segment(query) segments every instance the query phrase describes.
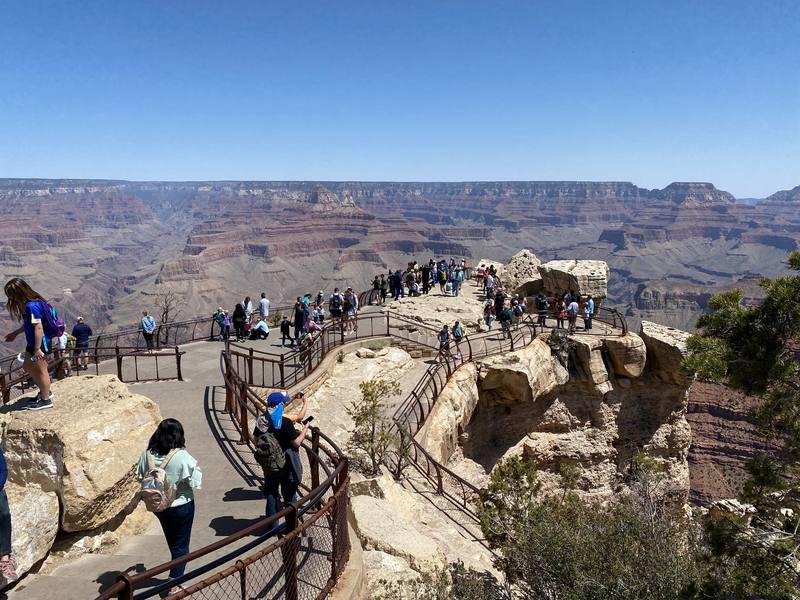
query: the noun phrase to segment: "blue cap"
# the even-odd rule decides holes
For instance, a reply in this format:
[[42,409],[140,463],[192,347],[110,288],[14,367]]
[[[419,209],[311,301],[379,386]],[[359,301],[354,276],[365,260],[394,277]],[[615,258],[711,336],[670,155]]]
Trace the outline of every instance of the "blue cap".
[[288,396],[285,392],[281,391],[276,391],[269,394],[267,398],[267,403],[268,407],[275,407],[279,405],[284,404],[289,400]]

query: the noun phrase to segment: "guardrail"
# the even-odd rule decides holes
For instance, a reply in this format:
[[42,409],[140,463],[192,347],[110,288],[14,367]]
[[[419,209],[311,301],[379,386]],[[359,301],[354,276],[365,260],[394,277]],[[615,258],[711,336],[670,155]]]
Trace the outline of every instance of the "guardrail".
[[[97,600],[141,600],[161,596],[174,586],[182,585],[185,590],[166,596],[172,600],[196,596],[203,598],[257,598],[282,596],[288,600],[326,597],[347,565],[350,549],[347,521],[349,476],[347,459],[333,441],[316,428],[312,428],[311,438],[303,443],[308,469],[304,469],[303,497],[283,510],[215,543],[197,550],[185,556],[133,575],[119,574],[115,585],[101,594]],[[222,351],[221,368],[226,390],[225,412],[229,413],[243,444],[253,444],[251,426],[263,411],[263,403],[245,378],[237,372],[228,352]],[[188,568],[183,576],[152,586],[153,578],[162,575],[178,564],[186,564]],[[204,564],[199,564],[213,553],[222,555]],[[254,540],[244,540],[255,534]]]

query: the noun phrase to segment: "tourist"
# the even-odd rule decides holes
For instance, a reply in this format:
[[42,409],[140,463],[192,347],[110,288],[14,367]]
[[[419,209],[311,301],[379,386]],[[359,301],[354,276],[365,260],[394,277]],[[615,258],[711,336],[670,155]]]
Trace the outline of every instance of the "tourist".
[[569,333],[575,333],[576,329],[576,324],[577,318],[579,311],[579,306],[577,301],[573,299],[567,306],[567,313],[569,325]]
[[219,335],[217,339],[222,340],[226,339],[223,336],[223,332],[225,317],[225,312],[222,307],[218,307],[212,315],[212,319],[219,329]]
[[[196,460],[186,450],[184,431],[180,422],[175,419],[168,418],[161,421],[149,441],[147,449],[141,455],[136,472],[137,480],[142,481],[150,477],[153,469],[164,469],[166,476],[166,480],[175,487],[175,497],[166,509],[154,513],[159,521],[167,542],[172,561],[188,554],[193,521],[195,513],[194,490],[201,489],[202,473]],[[186,562],[175,565],[169,572],[169,577],[173,579],[183,575],[186,568]],[[182,590],[181,586],[175,586],[170,591],[170,595]]]
[[344,298],[343,309],[345,317],[345,325],[346,329],[345,334],[357,332],[357,326],[356,317],[359,308],[358,299],[352,288],[348,287],[345,293]]
[[445,268],[441,267],[438,271],[438,281],[440,289],[440,295],[446,295],[446,287],[448,276]]
[[516,298],[512,302],[512,312],[514,319],[514,323],[515,327],[518,327],[520,322],[521,322],[524,314],[524,308]]
[[451,331],[453,339],[456,345],[457,353],[457,357],[460,359],[462,356],[460,350],[460,344],[464,337],[463,329],[459,321],[455,321]]
[[380,279],[380,288],[379,286],[380,292],[381,304],[385,303],[387,295],[389,291],[389,283],[384,274],[381,274]]
[[266,296],[265,292],[261,292],[261,298],[259,301],[259,312],[261,320],[266,321],[269,315],[270,302]]
[[305,424],[302,429],[298,431],[289,417],[284,415],[284,407],[288,400],[286,393],[282,391],[276,391],[269,394],[267,398],[267,412],[258,419],[253,434],[256,440],[256,448],[260,446],[259,439],[266,434],[271,434],[276,438],[286,458],[285,465],[280,471],[272,473],[265,470],[263,491],[266,497],[266,517],[279,513],[285,505],[295,501],[296,492],[302,479],[302,464],[300,458],[299,449],[308,433],[309,425]]
[[484,287],[486,299],[490,299],[493,295],[494,282],[494,278],[491,273],[492,272],[487,272],[485,276],[484,283]]
[[246,296],[242,303],[245,313],[245,320],[249,323],[251,317],[254,312],[254,308],[250,296]]
[[563,329],[567,318],[567,314],[566,305],[563,298],[556,300],[555,313],[556,313],[557,327]]
[[[4,291],[7,297],[7,308],[12,317],[22,322],[22,326],[6,335],[5,342],[13,342],[20,333],[25,332],[26,346],[23,363],[23,367],[40,390],[33,403],[27,406],[27,410],[38,410],[52,408],[52,395],[50,391],[50,378],[48,370],[47,356],[52,350],[50,336],[45,333],[45,326],[51,321],[48,317],[53,309],[40,294],[34,290],[22,278],[12,278],[5,285]],[[55,332],[47,332],[54,336]]]
[[591,294],[589,294],[586,301],[584,305],[584,324],[586,330],[592,330],[592,323],[594,312],[595,306],[593,298]]
[[464,279],[464,271],[458,266],[453,272],[453,276],[451,277],[452,283],[452,288],[453,296],[458,296],[461,285]]
[[265,320],[261,319],[251,328],[249,336],[249,340],[265,340],[268,338],[270,330]]
[[317,309],[322,309],[324,305],[324,294],[323,290],[319,290],[318,294],[316,295],[314,303],[314,307]]
[[288,319],[288,317],[284,315],[281,322],[280,327],[281,334],[282,338],[281,346],[285,348],[287,339],[290,341],[290,346],[294,346],[294,340],[291,335],[291,324]]
[[149,315],[147,311],[143,311],[141,320],[140,321],[140,330],[145,341],[148,352],[152,352],[154,348],[154,333],[156,329],[156,323],[153,317]]
[[245,324],[247,320],[245,305],[242,303],[237,303],[232,314],[232,322],[236,338],[236,342],[241,342],[245,337]]
[[493,301],[489,300],[485,304],[483,313],[484,317],[484,321],[488,327],[488,331],[491,332],[492,330],[492,325],[495,318],[495,313]]
[[549,303],[547,299],[541,291],[536,297],[537,319],[537,323],[540,327],[545,328],[546,326],[546,321],[549,309]]
[[294,340],[299,343],[306,320],[306,306],[302,301],[301,297],[297,297],[294,307],[294,314],[293,318],[294,330]]
[[229,340],[232,323],[232,320],[227,309],[222,312],[224,313],[223,322],[221,330],[222,336],[222,340],[226,342]]
[[485,265],[481,264],[480,266],[476,268],[476,274],[475,278],[476,282],[476,287],[479,287],[483,292],[485,289]]
[[86,324],[83,317],[79,316],[76,323],[73,327],[71,334],[75,339],[75,345],[74,354],[76,366],[76,370],[88,370],[88,357],[89,339],[93,334],[91,327]]
[[334,323],[340,321],[342,317],[344,298],[337,286],[329,299],[329,312]]
[[12,554],[11,533],[12,535],[12,524],[11,517],[7,495],[5,488],[8,473],[7,466],[2,446],[0,446],[0,573],[6,581],[8,583],[17,577],[16,568],[16,561]]
[[312,314],[312,318],[314,322],[321,325],[324,321],[324,309],[321,305],[317,307],[316,306]]
[[439,349],[438,358],[439,360],[444,359],[450,357],[450,334],[448,330],[448,326],[445,324],[436,336],[439,342]]
[[[501,326],[504,336],[508,335],[509,339],[511,339],[511,327],[513,320],[513,313],[509,307],[502,307],[497,313],[497,319]],[[497,306],[495,303],[495,309]]]
[[405,297],[402,276],[399,269],[395,271],[393,278],[393,284],[394,290],[393,299],[397,301],[399,297]]
[[430,290],[430,286],[431,270],[430,263],[422,266],[421,275],[422,293],[427,295]]

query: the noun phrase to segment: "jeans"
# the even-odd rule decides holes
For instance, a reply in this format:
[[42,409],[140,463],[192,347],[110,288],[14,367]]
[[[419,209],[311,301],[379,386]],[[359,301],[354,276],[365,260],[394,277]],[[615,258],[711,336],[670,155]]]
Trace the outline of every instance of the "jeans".
[[230,336],[230,325],[224,325],[222,326],[221,327],[221,338],[224,340],[228,340]]
[[142,334],[146,343],[146,347],[149,349],[153,349],[154,345],[153,338],[154,333],[142,332]]
[[592,316],[586,316],[588,317],[584,317],[584,322],[586,331],[587,330],[591,330],[592,328]]
[[290,345],[294,346],[294,340],[292,337],[290,332],[283,332],[282,335],[282,345],[285,346],[288,338]]
[[299,482],[290,480],[289,474],[282,473],[279,475],[266,477],[264,484],[264,493],[266,497],[266,516],[269,517],[279,512],[283,509],[285,504],[289,504],[295,500],[297,490],[299,486]]
[[10,555],[12,552],[11,539],[12,527],[11,516],[6,491],[0,488],[0,556]]
[[[189,547],[193,521],[195,512],[195,505],[193,500],[185,504],[168,508],[162,512],[155,514],[160,523],[170,550],[172,560],[184,556],[189,553]],[[172,568],[169,573],[169,578],[177,578],[184,574],[187,565],[183,563]]]

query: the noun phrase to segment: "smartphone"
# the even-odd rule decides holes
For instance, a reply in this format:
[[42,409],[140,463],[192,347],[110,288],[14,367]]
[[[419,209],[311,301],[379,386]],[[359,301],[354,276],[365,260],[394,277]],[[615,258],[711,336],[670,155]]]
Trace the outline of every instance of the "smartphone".
[[302,420],[302,424],[307,424],[314,420],[314,416],[312,415],[311,415]]

